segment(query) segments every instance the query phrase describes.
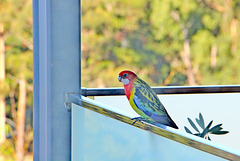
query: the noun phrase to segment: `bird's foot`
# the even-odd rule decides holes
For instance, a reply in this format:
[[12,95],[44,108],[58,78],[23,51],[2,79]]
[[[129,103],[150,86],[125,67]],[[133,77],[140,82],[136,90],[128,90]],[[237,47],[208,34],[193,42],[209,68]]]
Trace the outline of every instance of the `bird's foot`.
[[130,120],[136,120],[131,124],[133,125],[138,121],[147,121],[147,119],[140,117],[135,117]]

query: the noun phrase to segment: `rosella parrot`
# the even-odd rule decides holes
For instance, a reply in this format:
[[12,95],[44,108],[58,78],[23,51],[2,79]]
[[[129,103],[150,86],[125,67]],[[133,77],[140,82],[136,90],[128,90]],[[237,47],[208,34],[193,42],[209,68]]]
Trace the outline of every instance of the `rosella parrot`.
[[123,83],[126,96],[131,106],[141,117],[136,117],[131,119],[134,120],[133,124],[137,121],[145,121],[161,123],[162,124],[178,129],[177,125],[176,125],[167,112],[164,106],[159,99],[156,94],[149,85],[139,78],[136,74],[131,71],[126,70],[119,73],[118,80]]

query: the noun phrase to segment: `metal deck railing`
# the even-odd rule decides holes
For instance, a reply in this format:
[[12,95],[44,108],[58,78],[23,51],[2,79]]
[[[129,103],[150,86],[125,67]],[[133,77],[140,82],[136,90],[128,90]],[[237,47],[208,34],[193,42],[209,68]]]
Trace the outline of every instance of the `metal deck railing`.
[[[156,87],[151,88],[158,94],[194,94],[221,93],[240,93],[240,85],[220,85],[216,86],[176,86]],[[125,95],[124,90],[123,88],[82,88],[81,93],[84,96],[108,96],[121,95]]]

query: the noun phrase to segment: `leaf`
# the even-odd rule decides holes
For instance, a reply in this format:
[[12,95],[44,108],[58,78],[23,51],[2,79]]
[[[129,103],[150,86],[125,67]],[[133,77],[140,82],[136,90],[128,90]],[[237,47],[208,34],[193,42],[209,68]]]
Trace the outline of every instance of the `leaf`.
[[199,113],[199,123],[198,123],[201,128],[204,129],[205,127],[205,125],[203,117],[201,113]]
[[204,127],[202,123],[199,119],[195,118],[197,119],[195,119],[199,126],[203,129],[204,129]]
[[229,131],[215,131],[217,132],[212,132],[212,134],[221,135],[229,133]]
[[212,132],[210,133],[215,132],[219,131],[223,129],[222,127],[219,127],[223,124],[219,124],[211,128],[208,132]]
[[201,133],[196,133],[193,135],[197,136],[200,136]]
[[184,127],[185,131],[188,133],[192,134],[192,133],[185,125]]
[[212,124],[213,120],[207,125],[207,126],[204,130],[200,136],[200,137],[204,138],[204,136],[208,133],[209,129]]
[[207,139],[211,141],[210,136],[209,138],[209,135]]
[[188,118],[188,120],[192,127],[198,132],[199,132],[199,131],[196,126],[190,118]]
[[201,113],[199,113],[199,118],[203,125],[203,130],[205,127],[205,125],[203,117]]

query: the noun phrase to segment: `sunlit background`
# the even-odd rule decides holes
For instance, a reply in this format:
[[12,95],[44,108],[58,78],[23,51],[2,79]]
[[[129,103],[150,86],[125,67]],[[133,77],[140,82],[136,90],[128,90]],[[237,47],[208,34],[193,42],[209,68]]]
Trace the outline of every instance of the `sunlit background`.
[[32,160],[33,127],[32,123],[33,103],[33,59],[32,24],[32,0],[0,0],[0,160],[4,160],[11,161],[15,160],[20,161],[27,160],[25,161]]
[[208,85],[231,84],[239,84],[240,80],[240,45],[239,35],[240,21],[240,1],[226,0],[190,0],[186,1],[164,0],[91,0],[92,1],[83,0],[81,5],[82,9],[82,28],[81,33],[82,40],[81,44],[82,50],[82,86],[87,87],[102,87],[119,86],[116,78],[119,72],[123,69],[130,69],[134,71],[152,86],[167,85]]
[[[240,38],[240,1],[235,0],[190,0],[186,1],[164,0],[81,0],[82,11],[81,20],[82,83],[82,87],[114,87],[121,86],[117,79],[118,73],[124,69],[131,69],[152,86],[187,85],[208,85],[239,84],[240,80]],[[0,160],[32,160],[32,142],[33,138],[32,121],[33,98],[32,53],[33,48],[32,37],[32,0],[0,0]],[[239,94],[216,94],[214,95],[161,95],[160,97],[170,114],[182,131],[184,126],[190,127],[186,117],[194,119],[201,112],[207,122],[214,120],[214,124],[223,123],[223,128],[231,132],[225,136],[213,136],[211,140],[239,149],[239,141],[236,137],[239,133],[238,120]],[[131,110],[124,96],[119,100],[115,97],[100,100],[115,106]]]

